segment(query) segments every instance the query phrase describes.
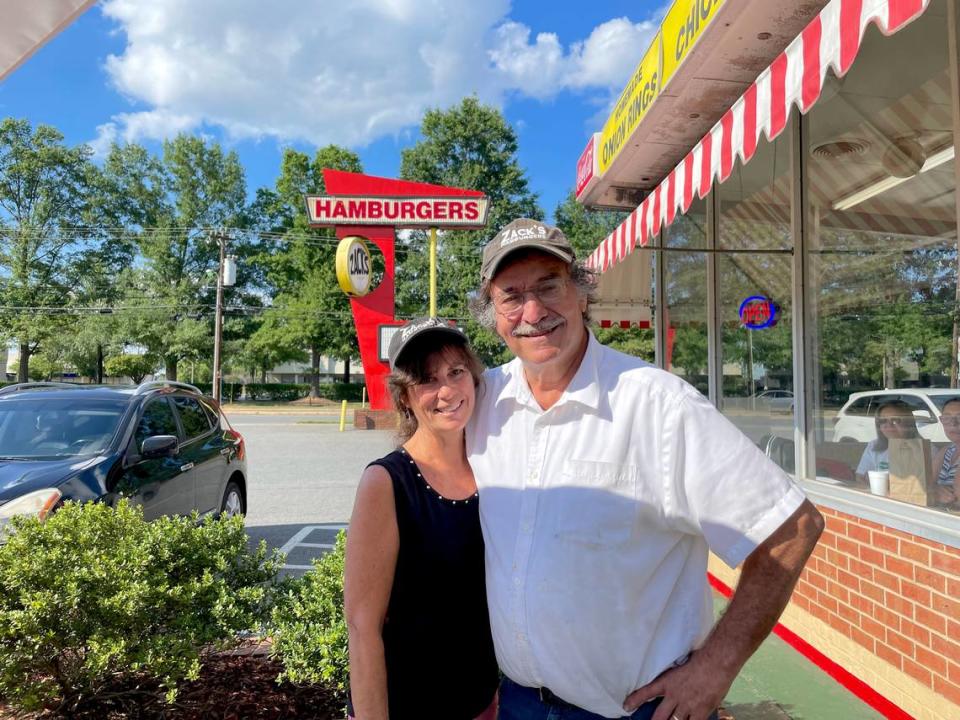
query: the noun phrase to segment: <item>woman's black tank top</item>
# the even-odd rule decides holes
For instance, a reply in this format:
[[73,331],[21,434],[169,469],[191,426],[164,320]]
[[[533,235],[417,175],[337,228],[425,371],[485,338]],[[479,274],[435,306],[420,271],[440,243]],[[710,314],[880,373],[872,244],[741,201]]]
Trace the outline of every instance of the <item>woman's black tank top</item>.
[[484,576],[484,550],[476,495],[461,501],[443,497],[426,482],[412,458],[401,448],[370,464],[384,466],[392,479],[399,536],[398,558],[383,633],[391,720],[472,720],[491,703],[499,677],[489,625]]

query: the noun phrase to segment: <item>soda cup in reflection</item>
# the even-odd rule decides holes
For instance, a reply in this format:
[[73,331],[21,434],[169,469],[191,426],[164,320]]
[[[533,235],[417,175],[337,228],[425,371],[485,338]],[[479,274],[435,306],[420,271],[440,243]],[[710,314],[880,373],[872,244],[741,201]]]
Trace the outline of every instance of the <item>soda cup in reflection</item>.
[[877,470],[875,471],[868,471],[868,475],[871,493],[875,495],[886,496],[889,491],[889,471],[883,470]]

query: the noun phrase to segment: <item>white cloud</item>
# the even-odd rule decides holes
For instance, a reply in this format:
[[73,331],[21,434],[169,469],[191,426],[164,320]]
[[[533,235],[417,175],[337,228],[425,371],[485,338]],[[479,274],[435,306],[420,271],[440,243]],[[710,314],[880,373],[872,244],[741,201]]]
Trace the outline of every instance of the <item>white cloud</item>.
[[647,21],[633,24],[628,18],[617,18],[595,27],[585,42],[576,44],[571,52],[571,67],[568,80],[569,84],[576,87],[601,86],[620,86],[634,69],[649,45],[659,26],[657,22]]
[[555,33],[540,32],[531,39],[530,27],[508,20],[509,0],[272,0],[205,0],[202,4],[185,0],[105,0],[102,11],[116,22],[128,41],[122,53],[108,57],[106,69],[116,89],[146,110],[121,114],[99,128],[94,147],[106,148],[111,141],[162,138],[205,125],[223,127],[233,138],[268,137],[356,147],[416,126],[427,107],[445,107],[474,92],[485,102],[500,103],[507,91],[545,99],[565,89],[619,90],[652,36],[653,24],[616,18],[597,27],[584,39],[565,49]]

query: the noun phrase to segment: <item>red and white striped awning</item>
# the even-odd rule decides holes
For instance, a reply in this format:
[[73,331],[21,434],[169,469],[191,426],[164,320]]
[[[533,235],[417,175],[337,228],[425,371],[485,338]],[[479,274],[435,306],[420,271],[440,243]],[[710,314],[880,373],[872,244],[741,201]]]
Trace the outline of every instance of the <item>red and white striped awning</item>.
[[762,134],[771,142],[785,129],[792,105],[805,114],[819,99],[829,67],[839,78],[846,74],[858,54],[865,31],[872,22],[886,35],[891,35],[921,15],[929,4],[929,0],[832,0],[790,45],[768,67],[704,137],[628,217],[624,222],[602,241],[586,260],[588,266],[602,273],[622,261],[639,246],[644,246],[678,215],[687,212],[695,195],[705,198],[715,181],[722,183],[729,177],[738,156],[745,165],[752,158]]

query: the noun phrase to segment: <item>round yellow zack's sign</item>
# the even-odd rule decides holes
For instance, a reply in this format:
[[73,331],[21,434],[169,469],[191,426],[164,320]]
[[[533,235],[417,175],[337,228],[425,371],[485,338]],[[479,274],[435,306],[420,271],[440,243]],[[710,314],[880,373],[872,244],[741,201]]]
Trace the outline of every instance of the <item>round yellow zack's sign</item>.
[[358,236],[347,236],[340,241],[336,254],[336,274],[341,289],[350,296],[361,296],[366,295],[370,288],[371,272],[371,256],[364,239]]

